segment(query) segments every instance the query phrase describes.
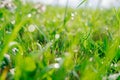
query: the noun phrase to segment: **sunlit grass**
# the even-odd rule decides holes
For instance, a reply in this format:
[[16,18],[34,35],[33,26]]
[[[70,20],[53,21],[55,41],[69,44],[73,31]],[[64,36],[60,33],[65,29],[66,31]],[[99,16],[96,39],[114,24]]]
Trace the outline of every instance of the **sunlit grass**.
[[37,7],[31,3],[23,4],[18,1],[14,1],[15,6],[16,6],[14,10],[4,7],[0,9],[0,80],[29,80],[81,80],[79,79],[86,80],[111,80],[120,79],[120,41],[120,10],[115,8],[107,10],[93,9],[86,8],[82,9],[80,8],[74,9],[68,8],[47,6],[45,11],[41,10],[41,8]]

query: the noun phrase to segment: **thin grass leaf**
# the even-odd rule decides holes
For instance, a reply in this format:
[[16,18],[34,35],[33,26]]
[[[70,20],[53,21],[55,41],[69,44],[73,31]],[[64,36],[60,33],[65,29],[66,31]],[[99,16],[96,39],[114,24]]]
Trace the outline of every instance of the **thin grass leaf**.
[[84,1],[80,2],[76,8],[80,7],[83,3],[87,1],[88,0],[82,0]]

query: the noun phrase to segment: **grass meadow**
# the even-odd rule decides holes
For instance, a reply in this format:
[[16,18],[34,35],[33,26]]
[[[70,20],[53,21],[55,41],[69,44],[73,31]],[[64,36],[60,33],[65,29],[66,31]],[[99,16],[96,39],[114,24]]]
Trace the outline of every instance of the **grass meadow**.
[[37,6],[32,3],[23,3],[18,0],[14,0],[13,3],[3,4],[2,2],[0,5],[0,80],[120,80],[120,8],[103,9],[95,8],[97,9],[85,8],[76,8],[74,9],[66,7],[50,6],[51,5],[45,6],[41,4]]

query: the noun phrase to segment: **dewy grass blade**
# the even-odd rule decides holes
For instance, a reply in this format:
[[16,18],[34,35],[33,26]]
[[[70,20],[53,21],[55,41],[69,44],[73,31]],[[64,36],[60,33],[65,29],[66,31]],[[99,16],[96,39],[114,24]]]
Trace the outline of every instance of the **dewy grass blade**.
[[[0,80],[7,79],[11,80],[11,78],[18,80],[22,79],[25,80],[32,80],[30,79],[36,80],[40,79],[51,80],[60,80],[69,79],[74,80],[78,79],[85,80],[102,80],[105,75],[106,79],[112,74],[115,74],[120,71],[120,39],[119,37],[120,33],[119,29],[120,23],[120,9],[114,9],[116,10],[108,9],[110,10],[105,9],[99,10],[99,8],[94,9],[88,8],[87,3],[85,7],[75,9],[69,7],[69,0],[65,0],[66,4],[66,7],[61,7],[49,6],[51,5],[46,6],[47,11],[43,13],[38,10],[45,7],[42,7],[37,3],[39,9],[33,8],[37,5],[35,4],[27,3],[23,5],[19,1],[15,0],[17,9],[16,7],[15,13],[11,13],[5,8],[6,11],[0,9],[4,15],[0,19],[0,76],[5,78],[0,78]],[[83,6],[86,0],[78,0],[81,2],[75,7],[79,7]],[[10,68],[6,71],[7,66]],[[15,20],[15,24],[11,23]],[[24,55],[20,55],[24,53]],[[5,76],[4,75],[5,72]]]
[[63,26],[65,26],[66,22],[67,11],[69,2],[69,0],[67,0],[66,5],[64,16]]
[[0,52],[1,53],[0,62],[2,60],[5,53],[7,53],[7,52],[9,48],[9,44],[16,38],[19,31],[22,27],[22,25],[26,23],[27,20],[24,20],[19,23],[19,24],[15,26],[15,28],[9,37],[9,38],[5,43],[4,47]]
[[19,49],[19,54],[22,55],[23,55],[23,51],[22,47],[19,43],[15,42],[11,42],[9,45],[9,48],[13,46],[17,46]]
[[82,0],[84,1],[80,2],[76,8],[80,7],[83,3],[87,1],[88,0]]

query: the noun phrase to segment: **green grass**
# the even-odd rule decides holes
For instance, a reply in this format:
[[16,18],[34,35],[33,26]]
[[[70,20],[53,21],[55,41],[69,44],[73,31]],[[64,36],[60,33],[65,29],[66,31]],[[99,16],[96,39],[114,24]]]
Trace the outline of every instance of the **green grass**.
[[[31,3],[23,4],[18,1],[15,1],[16,6],[15,10],[11,12],[8,8],[0,8],[0,80],[102,80],[103,78],[110,79],[109,77],[110,75],[120,73],[120,16],[120,9],[114,9],[116,8],[106,10],[83,8],[72,9],[70,8],[65,9],[64,7],[57,7],[47,6],[46,12],[39,13],[37,9],[34,8]],[[118,80],[120,79],[120,75],[115,78]],[[14,68],[14,73],[11,72]],[[31,15],[31,17],[28,16]]]

